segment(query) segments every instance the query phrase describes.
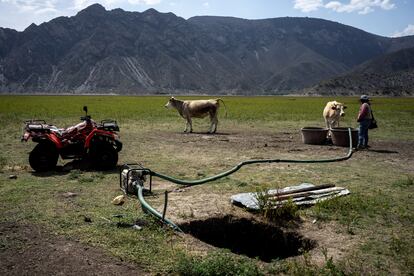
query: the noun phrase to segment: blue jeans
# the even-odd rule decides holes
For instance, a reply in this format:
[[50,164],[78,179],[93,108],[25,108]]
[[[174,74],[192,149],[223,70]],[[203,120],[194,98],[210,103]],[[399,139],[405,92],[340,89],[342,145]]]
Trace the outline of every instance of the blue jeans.
[[368,145],[368,128],[370,124],[371,119],[366,119],[360,122],[359,121],[358,139],[358,147],[367,147]]

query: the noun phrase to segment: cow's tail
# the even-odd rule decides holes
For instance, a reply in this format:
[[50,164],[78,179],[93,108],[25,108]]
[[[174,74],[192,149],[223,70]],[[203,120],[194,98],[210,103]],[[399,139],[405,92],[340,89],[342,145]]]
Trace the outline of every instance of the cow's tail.
[[221,101],[222,102],[225,109],[225,118],[227,118],[227,110],[226,106],[224,102],[221,98],[217,98],[216,100],[217,102]]

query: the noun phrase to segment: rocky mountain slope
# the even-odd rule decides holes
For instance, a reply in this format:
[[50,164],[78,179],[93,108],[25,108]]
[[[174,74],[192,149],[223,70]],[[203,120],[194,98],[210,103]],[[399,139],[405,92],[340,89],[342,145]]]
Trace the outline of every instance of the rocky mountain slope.
[[414,95],[414,48],[409,48],[378,57],[359,66],[346,75],[338,77],[322,82],[316,86],[308,90],[308,94],[329,95],[341,95],[364,94],[376,95],[401,96]]
[[162,93],[243,94],[279,94],[290,93],[344,73],[364,62],[390,52],[414,46],[414,37],[393,39],[377,36],[352,27],[321,19],[307,18],[280,18],[257,20],[248,20],[236,18],[203,16],[186,20],[171,13],[160,13],[153,9],[142,12],[128,12],[118,9],[108,11],[96,3],[81,11],[74,17],[60,17],[38,26],[33,24],[22,32],[0,28],[0,92],[7,93],[77,93],[158,94]]

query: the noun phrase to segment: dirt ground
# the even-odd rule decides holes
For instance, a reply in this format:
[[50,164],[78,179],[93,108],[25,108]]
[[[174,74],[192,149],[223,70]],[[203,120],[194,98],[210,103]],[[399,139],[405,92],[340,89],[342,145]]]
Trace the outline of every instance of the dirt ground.
[[[135,264],[128,263],[110,256],[102,250],[45,232],[41,227],[34,225],[23,225],[16,223],[1,223],[0,228],[0,275],[7,275],[134,275],[140,275],[144,272]],[[147,145],[156,145],[160,147],[152,151],[168,154],[177,153],[176,158],[188,162],[190,168],[194,160],[194,167],[207,165],[212,163],[214,168],[228,168],[243,160],[255,158],[265,158],[284,157],[299,158],[308,157],[309,159],[342,156],[346,154],[347,148],[305,145],[301,141],[300,134],[295,132],[274,133],[270,134],[253,131],[233,132],[210,135],[203,133],[186,134],[180,133],[162,132],[155,136],[148,135],[139,142],[143,149]],[[228,200],[232,192],[200,193],[199,187],[181,188],[159,180],[154,180],[154,191],[168,190],[173,191],[169,197],[168,218],[178,223],[215,216],[233,215],[237,217],[253,218],[251,214],[231,205]],[[303,220],[295,231],[317,242],[317,247],[311,252],[314,259],[322,264],[324,259],[321,248],[326,248],[333,259],[340,259],[358,243],[358,238],[337,231],[336,223],[322,223]],[[407,173],[414,174],[414,164],[410,162],[414,157],[414,142],[394,142],[372,141],[370,150],[356,152],[353,157],[360,161],[372,159],[397,167],[401,167]],[[189,251],[201,252],[209,246],[186,234],[186,241]],[[162,192],[157,200],[150,200],[158,210],[162,209]],[[227,154],[225,159],[217,161],[220,152],[232,152],[236,154]],[[286,164],[279,164],[281,168],[290,166]],[[208,154],[202,154],[206,149],[210,150]],[[144,162],[151,163],[151,160],[141,160]],[[182,147],[182,151],[177,151],[177,147]],[[149,146],[147,152],[152,152]],[[199,175],[200,179],[206,175]]]
[[[236,130],[225,132],[220,132],[214,135],[198,132],[189,134],[177,132],[167,132],[163,131],[159,132],[155,135],[149,133],[143,136],[138,142],[141,149],[146,149],[149,155],[159,149],[167,156],[170,152],[174,151],[173,157],[177,159],[184,159],[191,162],[192,161],[198,166],[205,163],[211,166],[222,160],[219,170],[222,170],[234,165],[243,160],[252,159],[275,158],[282,158],[288,156],[292,159],[311,159],[335,157],[342,155],[346,155],[348,148],[325,145],[311,145],[303,144],[300,132],[280,132],[262,131],[253,129]],[[385,161],[399,163],[403,162],[403,166],[411,172],[414,172],[414,165],[410,165],[407,161],[414,157],[414,142],[396,140],[391,142],[370,138],[370,150],[358,151],[353,157],[359,160],[365,158],[374,159],[377,161]],[[139,158],[145,165],[145,156],[140,155]],[[207,167],[196,167],[201,171],[205,171]],[[129,156],[132,154],[125,153]]]
[[78,242],[48,233],[40,227],[35,225],[26,225],[15,223],[0,223],[0,275],[144,275],[145,273],[135,264],[131,264],[119,259],[110,256],[102,250],[89,246],[84,245]]
[[[199,179],[230,169],[241,161],[252,159],[270,159],[274,158],[287,159],[324,159],[345,156],[349,148],[329,145],[308,145],[302,143],[300,133],[296,132],[268,133],[253,130],[251,131],[220,133],[216,135],[208,135],[204,133],[196,133],[190,134],[161,132],[155,137],[145,137],[141,142],[153,145],[157,144],[160,151],[168,155],[174,153],[174,158],[185,164],[184,168],[180,165],[172,165],[170,171],[161,171],[178,178]],[[229,199],[235,190],[221,190],[215,191],[203,185],[191,187],[176,185],[160,179],[155,178],[153,182],[154,192],[159,194],[160,199],[151,201],[160,211],[163,203],[163,190],[172,191],[169,197],[168,210],[170,218],[179,223],[186,221],[194,217],[199,219],[205,217],[218,216],[233,213],[240,215],[247,213],[229,204]],[[410,161],[414,159],[414,142],[404,141],[391,142],[372,139],[370,150],[354,151],[352,159],[344,162],[367,162],[387,165],[410,174],[414,174],[414,164]],[[273,180],[278,178],[278,173],[285,171],[293,174],[301,170],[307,172],[313,176],[318,175],[305,166],[286,163],[274,163],[255,166],[245,166],[232,176],[236,179],[243,179],[252,167],[266,177],[269,176]],[[190,171],[195,167],[193,176],[181,176],[180,171]],[[147,163],[151,163],[151,160],[144,160],[143,164]],[[211,169],[211,173],[206,173],[207,169]],[[149,168],[157,167],[155,163]]]
[[[185,160],[188,164],[186,169],[190,170],[193,164],[205,166],[201,171],[213,167],[220,172],[233,166],[242,160],[273,158],[304,159],[319,159],[343,156],[347,154],[348,148],[326,145],[320,146],[302,144],[300,133],[296,132],[268,133],[252,130],[248,131],[221,133],[215,136],[202,133],[185,134],[181,133],[160,133],[156,138],[146,137],[145,142],[149,144],[157,143],[166,154],[174,151],[177,159]],[[162,210],[163,189],[171,191],[169,197],[167,217],[178,224],[194,220],[199,220],[230,215],[240,218],[257,219],[257,215],[252,214],[230,204],[229,199],[234,191],[204,189],[203,185],[192,187],[183,187],[157,179],[153,182],[154,192],[159,195],[154,199],[148,199],[158,210]],[[323,222],[301,219],[300,223],[288,227],[280,226],[285,231],[293,231],[316,242],[317,246],[309,254],[316,263],[323,264],[325,260],[324,251],[335,260],[340,260],[361,242],[358,236],[350,235],[340,230],[340,226],[334,222]],[[374,162],[398,168],[409,174],[414,173],[414,165],[410,162],[414,157],[414,142],[399,141],[391,142],[372,139],[370,150],[356,151],[352,158],[357,162]],[[207,250],[212,247],[186,234],[187,250],[199,253]],[[269,165],[282,170],[292,170],[293,165],[281,163],[276,165]],[[266,164],[256,168],[266,173],[270,170]],[[182,146],[181,150],[171,149],[169,145]],[[212,174],[200,174],[193,178],[202,178]],[[225,159],[217,160],[216,156],[225,156]],[[300,166],[295,166],[301,170],[308,170]],[[247,166],[240,171],[248,170]],[[310,175],[316,173],[309,170]]]

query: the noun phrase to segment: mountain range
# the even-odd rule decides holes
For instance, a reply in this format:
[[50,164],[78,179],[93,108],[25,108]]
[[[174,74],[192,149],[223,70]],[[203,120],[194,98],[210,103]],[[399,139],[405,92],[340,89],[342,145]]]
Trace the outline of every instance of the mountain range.
[[407,48],[375,58],[358,66],[350,72],[342,76],[336,77],[330,80],[322,81],[317,85],[307,90],[307,94],[326,95],[355,95],[365,94],[391,96],[409,96],[414,95],[414,48]]
[[404,95],[413,95],[414,36],[398,38],[389,38],[375,35],[343,24],[316,18],[297,18],[291,17],[251,20],[230,17],[196,16],[186,20],[171,13],[161,13],[153,9],[142,12],[128,12],[120,9],[108,10],[98,4],[93,4],[72,17],[59,17],[39,25],[32,24],[22,32],[0,27],[0,93],[75,93],[158,94],[235,94],[252,95],[302,93],[313,94],[336,94],[359,93],[369,87],[377,94]]

